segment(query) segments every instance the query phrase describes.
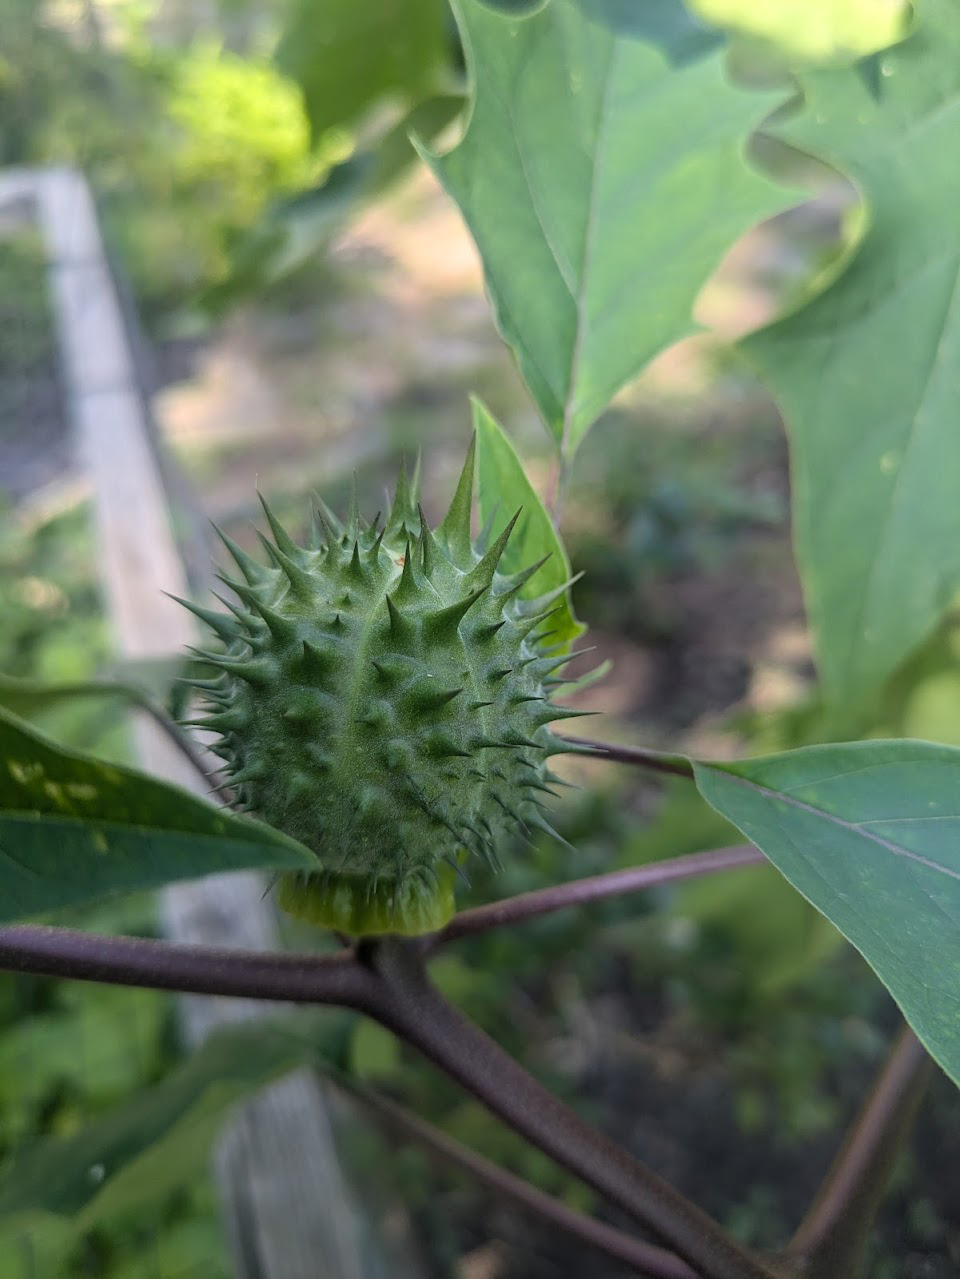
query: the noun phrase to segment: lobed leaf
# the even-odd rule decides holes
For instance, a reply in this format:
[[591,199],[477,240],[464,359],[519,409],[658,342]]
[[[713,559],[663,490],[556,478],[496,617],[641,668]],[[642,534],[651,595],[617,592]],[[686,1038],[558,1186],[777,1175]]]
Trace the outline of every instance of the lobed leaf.
[[826,697],[835,704],[862,705],[933,628],[956,598],[960,581],[960,220],[960,10],[952,0],[928,0],[919,7],[919,26],[904,44],[850,67],[801,75],[806,107],[800,116],[778,128],[778,135],[848,174],[862,192],[868,214],[863,238],[844,271],[809,305],[745,341],[744,349],[770,385],[784,414],[791,441],[795,540]]
[[462,143],[443,156],[426,156],[451,196],[457,201],[480,250],[498,328],[515,352],[523,376],[560,450],[569,457],[613,395],[660,351],[694,329],[690,314],[695,297],[725,250],[745,229],[787,202],[782,192],[745,165],[744,139],[775,99],[738,90],[725,81],[718,38],[699,27],[676,0],[629,6],[605,0],[553,0],[531,16],[516,19],[474,0],[455,0],[473,77],[473,111]]

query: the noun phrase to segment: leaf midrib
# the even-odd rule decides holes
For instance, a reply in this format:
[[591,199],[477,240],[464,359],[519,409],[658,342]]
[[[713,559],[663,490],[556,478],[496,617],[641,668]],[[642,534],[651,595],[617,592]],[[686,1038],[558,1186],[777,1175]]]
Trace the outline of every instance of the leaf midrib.
[[611,46],[610,56],[606,68],[599,108],[596,145],[594,150],[584,235],[584,242],[579,274],[579,289],[574,299],[576,308],[576,324],[565,403],[560,445],[561,457],[568,452],[570,435],[573,425],[577,388],[587,325],[585,301],[589,292],[589,277],[592,264],[597,220],[596,205],[599,177],[609,123],[609,97],[620,46],[615,41]]
[[902,857],[960,882],[960,871],[953,870],[881,836],[868,831],[859,823],[848,820],[809,803],[725,769],[718,769],[708,765],[700,765],[714,774],[718,774],[766,798],[779,801],[789,806],[856,834],[896,856]]
[[[227,844],[242,846],[265,847],[292,854],[298,851],[295,841],[281,835],[281,839],[274,838],[279,833],[262,823],[262,830],[270,833],[262,835],[259,828],[247,834],[236,833],[232,820],[224,832],[176,828],[88,816],[49,813],[38,810],[7,809],[0,810],[0,830],[6,822],[30,826],[49,825],[62,828],[77,827],[82,832],[97,832],[109,837],[115,833],[119,836],[146,839],[181,839],[200,844],[211,842],[218,845]],[[308,854],[304,851],[304,861],[310,860]],[[198,874],[206,873],[201,869]]]

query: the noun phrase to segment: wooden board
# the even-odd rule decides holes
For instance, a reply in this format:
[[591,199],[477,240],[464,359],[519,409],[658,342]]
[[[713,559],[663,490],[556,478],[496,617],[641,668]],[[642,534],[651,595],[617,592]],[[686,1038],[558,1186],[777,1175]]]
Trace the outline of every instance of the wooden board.
[[[0,200],[33,197],[48,253],[50,285],[80,463],[91,483],[98,536],[99,566],[107,610],[112,621],[118,656],[131,659],[170,656],[194,639],[190,616],[161,592],[188,593],[169,526],[166,500],[149,441],[131,353],[87,183],[73,170],[9,171],[0,182]],[[370,1247],[371,1225],[343,1178],[336,1155],[328,1111],[316,1078],[304,1070],[277,1083],[240,1109],[216,1152],[215,1167],[238,1279],[366,1279],[409,1272],[397,1257],[386,1263],[379,1249]],[[276,945],[275,921],[260,876],[218,876],[166,889],[162,908],[167,936],[178,942],[265,949]],[[139,765],[192,790],[204,790],[202,783],[166,736],[145,716],[133,725]],[[186,1040],[196,1044],[222,1024],[276,1009],[238,1000],[182,997],[182,1019]]]

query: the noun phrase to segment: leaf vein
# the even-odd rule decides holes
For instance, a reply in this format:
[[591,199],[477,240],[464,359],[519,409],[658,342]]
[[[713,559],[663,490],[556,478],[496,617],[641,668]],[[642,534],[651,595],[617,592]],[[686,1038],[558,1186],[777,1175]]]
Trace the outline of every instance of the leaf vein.
[[956,871],[865,829],[862,824],[848,820],[789,795],[785,791],[771,789],[751,779],[732,773],[727,773],[734,782],[754,790],[768,798],[779,801],[840,827],[857,833],[865,839],[882,847],[894,855],[910,860],[949,877],[960,881],[960,871]]

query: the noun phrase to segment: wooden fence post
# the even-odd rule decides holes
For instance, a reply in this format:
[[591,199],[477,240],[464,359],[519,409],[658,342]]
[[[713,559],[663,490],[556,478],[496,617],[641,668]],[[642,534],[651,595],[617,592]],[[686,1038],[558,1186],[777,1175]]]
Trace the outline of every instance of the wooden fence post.
[[[171,656],[194,638],[189,615],[160,592],[186,594],[183,569],[170,532],[165,496],[145,430],[144,405],[88,186],[80,173],[64,169],[0,174],[0,199],[33,197],[46,246],[51,294],[63,360],[69,408],[83,466],[91,482],[97,527],[98,566],[119,657],[131,659]],[[306,1069],[280,1081],[240,1108],[220,1143],[213,1160],[238,1279],[368,1279],[409,1273],[408,1265],[394,1256],[387,1264],[359,1204],[339,1170],[326,1104],[316,1078]],[[165,931],[174,941],[264,949],[276,944],[274,918],[259,875],[216,876],[167,888],[161,897]],[[194,791],[202,788],[180,753],[146,716],[137,715],[133,728],[140,766]],[[180,1004],[186,1040],[195,1044],[225,1022],[260,1015],[260,1005],[237,1000],[183,997]]]

